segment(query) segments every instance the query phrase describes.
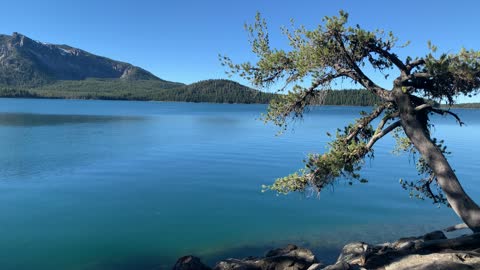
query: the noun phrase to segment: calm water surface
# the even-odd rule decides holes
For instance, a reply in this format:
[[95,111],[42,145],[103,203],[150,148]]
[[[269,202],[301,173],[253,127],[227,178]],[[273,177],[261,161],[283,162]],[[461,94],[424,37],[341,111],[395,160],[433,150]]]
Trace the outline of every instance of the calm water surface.
[[[411,199],[398,183],[400,178],[413,179],[416,175],[411,157],[391,155],[393,141],[390,137],[377,143],[375,159],[367,162],[362,174],[371,182],[352,186],[340,184],[316,197],[301,195],[278,196],[261,192],[261,186],[302,167],[302,160],[309,152],[323,152],[328,138],[325,133],[334,131],[358,116],[358,112],[370,108],[348,107],[322,107],[310,113],[292,132],[276,137],[276,129],[257,120],[265,109],[265,105],[245,105],[57,100],[0,99],[0,267],[7,270],[40,269],[60,270],[137,269],[169,269],[180,255],[194,254],[211,263],[220,258],[231,256],[262,255],[266,249],[292,242],[314,249],[321,259],[329,261],[337,257],[338,249],[346,242],[356,240],[375,242],[389,241],[402,236],[419,234],[459,222],[451,210]],[[480,187],[476,182],[476,175],[480,166],[480,149],[477,142],[480,132],[480,110],[457,110],[468,126],[459,128],[452,119],[439,118],[434,130],[437,137],[444,139],[453,153],[450,159],[467,191],[480,202]]]

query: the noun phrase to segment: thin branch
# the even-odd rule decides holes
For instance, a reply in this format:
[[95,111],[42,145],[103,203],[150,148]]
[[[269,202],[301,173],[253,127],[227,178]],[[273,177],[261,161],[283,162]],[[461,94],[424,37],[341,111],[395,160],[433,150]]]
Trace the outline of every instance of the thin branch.
[[445,110],[437,108],[433,108],[432,105],[428,104],[421,104],[415,108],[415,111],[421,111],[425,109],[427,109],[431,112],[438,113],[436,114],[444,115],[448,114],[452,116],[456,119],[460,126],[464,125],[465,124],[456,113],[453,113],[453,112],[449,110]]
[[429,104],[423,104],[418,106],[415,108],[415,112],[416,110],[417,112],[428,108],[432,108],[433,107]]
[[334,33],[334,37],[339,44],[342,51],[348,63],[355,73],[349,74],[354,81],[356,81],[382,99],[388,101],[393,101],[393,98],[390,92],[384,89],[377,85],[367,76],[363,72],[355,62],[352,58],[350,54],[347,50],[341,36],[337,33]]
[[400,69],[401,72],[405,74],[408,74],[408,70],[406,65],[394,54],[378,46],[369,46],[373,51],[379,54],[387,59]]
[[410,78],[420,78],[429,79],[433,77],[430,73],[424,72],[417,72],[412,74],[411,73]]
[[416,60],[415,60],[411,62],[406,65],[407,70],[407,74],[409,74],[414,68],[425,64],[425,60],[423,59],[418,59]]
[[298,100],[294,103],[293,108],[301,106],[304,104],[309,96],[313,96],[318,89],[317,88],[321,85],[325,84],[337,78],[339,78],[345,76],[345,75],[341,73],[336,73],[338,74],[329,74],[321,79],[318,80],[312,83],[312,85],[306,90],[304,92],[303,96]]
[[446,110],[435,108],[431,108],[430,111],[441,115],[445,115],[448,114],[454,117],[461,127],[462,126],[465,124],[456,113],[451,112],[450,110]]
[[401,126],[401,122],[402,121],[398,120],[380,132],[375,134],[370,140],[366,146],[367,150],[370,150],[376,142],[377,141],[384,136],[398,127]]
[[353,128],[352,132],[345,138],[346,143],[347,142],[351,140],[355,137],[357,136],[361,129],[362,129],[372,122],[375,119],[387,108],[389,104],[385,103],[379,106],[369,115],[364,117],[359,120],[357,125]]
[[265,84],[266,83],[270,83],[277,79],[278,76],[284,72],[284,68],[280,68],[278,69],[271,75],[261,80],[261,82]]
[[428,73],[415,73],[407,76],[404,76],[400,77],[399,83],[401,86],[412,87],[418,89],[432,89],[433,86],[431,78],[432,78],[432,75]]
[[377,127],[376,132],[376,133],[381,132],[381,131],[384,127],[387,122],[392,119],[399,116],[399,112],[395,112],[395,113],[385,115],[382,119]]
[[435,195],[433,193],[430,186],[435,177],[436,176],[432,173],[429,178],[427,182],[426,182],[424,186],[426,189],[426,190],[433,200],[435,204],[436,203],[438,202]]

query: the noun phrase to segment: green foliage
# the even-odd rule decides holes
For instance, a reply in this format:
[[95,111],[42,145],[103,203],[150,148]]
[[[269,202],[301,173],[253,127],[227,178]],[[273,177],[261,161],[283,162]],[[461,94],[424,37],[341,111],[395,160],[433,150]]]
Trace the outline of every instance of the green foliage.
[[276,180],[272,185],[268,186],[264,185],[263,190],[271,190],[281,194],[286,194],[297,191],[304,191],[311,188],[319,192],[326,187],[332,185],[339,179],[345,179],[350,186],[355,181],[366,184],[367,180],[362,178],[358,173],[364,162],[364,157],[373,157],[373,150],[368,145],[369,140],[374,136],[375,132],[371,125],[364,126],[368,117],[363,113],[364,117],[360,118],[353,124],[349,125],[342,130],[338,129],[334,140],[328,144],[328,151],[323,154],[310,154],[305,162],[305,168],[288,176]]
[[189,85],[159,80],[139,80],[101,79],[88,79],[80,81],[58,81],[54,83],[42,85],[37,87],[29,87],[21,88],[9,86],[0,86],[0,96],[7,97],[27,97],[50,98],[85,99],[133,100],[150,100],[165,101],[200,102],[231,103],[265,103],[269,102],[273,95],[248,88],[232,81],[224,80],[211,80],[203,81]]
[[[292,50],[288,51],[270,48],[267,27],[264,19],[257,14],[255,24],[246,27],[249,33],[252,50],[258,58],[256,65],[249,62],[238,64],[233,63],[231,59],[225,56],[221,57],[222,64],[230,68],[230,74],[238,74],[247,79],[251,80],[255,86],[267,86],[276,81],[284,79],[287,83],[298,82],[307,77],[312,79],[312,83],[323,80],[325,76],[334,74],[332,68],[336,66],[343,66],[345,60],[338,56],[343,54],[344,47],[353,54],[351,61],[365,66],[365,61],[369,62],[374,69],[384,69],[392,67],[392,63],[383,56],[371,54],[371,50],[383,49],[388,50],[395,46],[397,39],[391,32],[386,35],[382,30],[366,31],[358,27],[346,27],[348,14],[342,11],[338,17],[327,17],[323,18],[324,23],[313,30],[307,30],[302,26],[292,30],[284,29]],[[327,84],[325,89],[329,89]]]
[[27,90],[21,90],[13,88],[1,88],[0,86],[0,97],[19,98],[39,98],[39,96]]
[[[417,72],[421,73],[428,74],[428,80],[423,87],[418,89],[423,91],[427,97],[440,100],[444,99],[450,104],[454,104],[454,98],[460,94],[469,95],[469,96],[477,94],[480,87],[480,51],[462,49],[458,54],[443,54],[437,58],[431,53],[426,56],[425,61],[426,65]],[[435,46],[431,51],[435,52]]]
[[296,86],[286,94],[277,95],[270,103],[266,113],[263,118],[265,122],[271,122],[278,126],[283,130],[287,130],[287,120],[292,119],[301,118],[305,109],[308,105],[335,105],[366,106],[373,106],[378,104],[382,101],[376,96],[370,92],[365,90],[323,90],[313,94],[309,92],[305,92],[302,87]]

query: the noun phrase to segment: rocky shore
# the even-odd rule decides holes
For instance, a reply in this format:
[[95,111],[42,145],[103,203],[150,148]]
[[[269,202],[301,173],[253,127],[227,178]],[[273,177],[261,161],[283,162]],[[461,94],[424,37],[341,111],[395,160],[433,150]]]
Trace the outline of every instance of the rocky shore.
[[448,239],[442,231],[435,231],[422,236],[403,238],[391,243],[373,245],[362,242],[356,242],[345,245],[335,264],[331,265],[326,265],[318,261],[313,251],[293,245],[268,251],[264,257],[251,257],[240,259],[231,258],[220,261],[212,268],[202,263],[199,258],[192,256],[181,257],[174,266],[172,270],[321,270],[359,270],[363,269],[396,270],[412,269],[419,270],[457,270],[480,269],[480,233],[470,234]]

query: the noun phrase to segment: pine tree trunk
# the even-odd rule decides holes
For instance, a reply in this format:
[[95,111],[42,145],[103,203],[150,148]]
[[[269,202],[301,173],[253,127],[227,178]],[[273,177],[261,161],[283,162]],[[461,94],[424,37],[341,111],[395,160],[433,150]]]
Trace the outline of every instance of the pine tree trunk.
[[396,91],[395,98],[400,114],[402,126],[407,136],[425,160],[436,176],[438,184],[442,189],[450,205],[455,212],[466,224],[469,228],[475,232],[480,232],[480,207],[466,194],[454,172],[447,160],[440,149],[435,144],[431,139],[426,126],[422,122],[419,115],[416,111],[409,94],[404,94]]

